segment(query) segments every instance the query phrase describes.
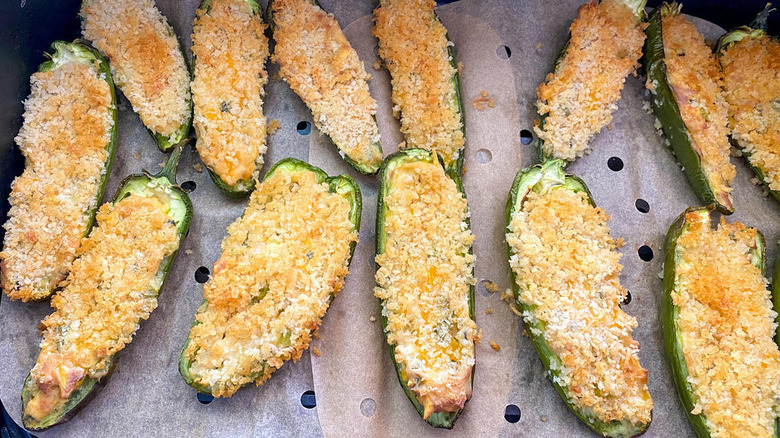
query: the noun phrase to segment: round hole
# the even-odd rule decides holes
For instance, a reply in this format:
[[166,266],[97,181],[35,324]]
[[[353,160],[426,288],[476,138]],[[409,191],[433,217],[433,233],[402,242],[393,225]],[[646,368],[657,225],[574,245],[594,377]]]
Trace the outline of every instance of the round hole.
[[496,49],[496,53],[499,59],[508,59],[510,58],[512,53],[510,48],[509,47],[505,45],[501,45]]
[[302,406],[308,409],[312,409],[312,408],[316,407],[316,399],[314,391],[308,390],[303,393],[301,397],[301,402]]
[[360,406],[360,410],[362,415],[366,417],[372,417],[376,412],[376,402],[370,398],[366,398],[361,401]]
[[520,140],[522,145],[529,145],[533,140],[533,135],[531,131],[526,129],[522,129],[520,133]]
[[484,279],[480,279],[477,283],[477,289],[481,296],[488,297],[493,295],[493,292],[492,292],[486,287],[489,282],[491,287],[495,287],[493,283],[488,280]]
[[636,200],[635,205],[637,210],[642,213],[648,213],[650,209],[649,203],[643,199],[642,200],[641,198]]
[[627,289],[626,294],[622,302],[622,304],[626,305],[630,303],[632,299],[632,295],[631,294]]
[[513,404],[506,405],[504,417],[508,423],[518,423],[521,417],[521,412],[519,407]]
[[311,130],[311,123],[307,121],[302,121],[297,124],[296,128],[297,132],[301,135],[306,135],[310,134]]
[[202,404],[206,405],[211,403],[214,399],[213,395],[201,393],[197,393],[197,400]]
[[373,182],[369,182],[364,185],[363,190],[363,195],[367,197],[371,197],[376,195],[377,191],[377,184]]
[[207,282],[209,278],[210,273],[209,269],[204,266],[200,266],[195,272],[195,281],[202,284]]
[[652,261],[653,257],[653,251],[650,247],[646,245],[642,245],[638,250],[638,254],[640,258],[641,259],[646,262]]
[[194,181],[187,181],[183,183],[180,186],[184,191],[189,193],[190,192],[194,191],[196,189],[197,185]]
[[610,157],[607,162],[609,169],[616,172],[622,170],[624,166],[622,159],[618,157]]
[[481,164],[485,164],[489,163],[492,159],[492,153],[487,149],[482,148],[484,149],[479,149],[476,154],[476,158],[479,163]]

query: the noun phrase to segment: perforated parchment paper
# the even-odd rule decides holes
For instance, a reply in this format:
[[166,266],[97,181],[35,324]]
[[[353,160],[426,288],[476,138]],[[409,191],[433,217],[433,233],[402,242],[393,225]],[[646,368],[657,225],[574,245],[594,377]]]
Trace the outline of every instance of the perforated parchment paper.
[[[200,265],[211,269],[227,227],[243,210],[246,200],[230,200],[221,195],[205,173],[193,169],[199,161],[194,150],[185,151],[177,181],[194,181],[198,186],[191,194],[196,214],[161,296],[159,306],[125,350],[107,387],[74,419],[38,436],[380,436],[594,436],[566,407],[554,391],[519,320],[499,298],[479,283],[476,296],[477,322],[484,339],[478,347],[473,397],[452,431],[434,430],[421,420],[401,391],[382,335],[378,302],[373,295],[374,228],[377,178],[360,176],[345,164],[315,128],[306,136],[295,131],[299,121],[312,121],[310,112],[282,81],[269,82],[264,110],[269,120],[280,120],[282,128],[269,138],[265,168],[287,156],[305,159],[333,174],[348,173],[359,181],[365,199],[360,239],[345,287],[329,309],[314,345],[322,352],[319,357],[306,353],[298,363],[287,363],[261,388],[247,387],[228,399],[201,405],[177,372],[178,355],[203,294],[193,274]],[[532,128],[536,88],[551,67],[581,1],[464,0],[441,7],[439,12],[459,53],[467,123],[466,172],[464,178],[475,233],[476,277],[496,282],[502,291],[510,286],[504,243],[504,204],[515,172],[537,160],[533,145],[521,145],[520,130]],[[587,182],[597,203],[610,214],[612,235],[625,238],[622,279],[634,299],[623,308],[640,320],[634,335],[641,343],[640,361],[650,372],[650,389],[655,401],[654,420],[646,436],[693,436],[673,388],[663,349],[658,312],[663,237],[669,225],[687,206],[700,204],[654,126],[654,116],[642,109],[646,99],[642,79],[630,77],[612,125],[593,140],[594,152],[569,168]],[[50,310],[48,303],[24,304],[3,299],[0,308],[0,397],[13,419],[20,423],[20,390],[38,352],[37,324]],[[376,41],[370,33],[372,1],[320,0],[325,9],[334,13],[373,77],[370,90],[379,103],[378,117],[386,156],[402,140],[391,110],[389,79],[386,70],[374,71]],[[113,194],[122,178],[143,169],[156,171],[163,158],[124,98],[120,99],[118,156],[106,194]],[[766,235],[772,267],[780,207],[749,182],[753,175],[741,159],[732,158],[739,169],[734,192],[736,212],[731,218],[759,228]],[[197,1],[156,0],[187,48],[189,44]],[[469,104],[485,89],[496,106],[479,111]],[[523,412],[520,421],[511,425],[503,417],[506,404],[516,404]],[[310,410],[300,406],[301,393],[312,388],[316,391],[317,407]],[[723,29],[697,20],[701,32],[714,40]],[[637,248],[648,244],[656,255],[649,263],[638,259]],[[622,159],[626,166],[619,173],[607,169],[607,159],[613,155]],[[649,202],[650,212],[643,215],[633,205],[639,197]],[[502,347],[499,353],[487,346],[492,339]]]

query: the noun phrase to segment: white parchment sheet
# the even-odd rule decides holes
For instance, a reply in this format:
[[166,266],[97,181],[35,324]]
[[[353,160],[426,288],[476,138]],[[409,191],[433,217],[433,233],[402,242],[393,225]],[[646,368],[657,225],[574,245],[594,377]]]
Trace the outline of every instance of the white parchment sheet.
[[[161,296],[159,306],[122,353],[115,374],[94,401],[68,423],[36,435],[44,437],[119,436],[268,436],[335,437],[500,436],[504,437],[595,436],[565,406],[545,376],[539,360],[518,319],[496,293],[489,293],[480,282],[476,291],[476,318],[484,340],[478,347],[473,396],[452,431],[433,429],[421,420],[399,387],[381,329],[379,305],[374,295],[374,230],[377,178],[361,176],[342,161],[316,129],[304,136],[295,130],[299,122],[312,120],[310,112],[282,81],[269,82],[265,115],[281,122],[281,129],[270,137],[265,169],[285,156],[306,159],[331,174],[348,173],[361,183],[364,205],[360,239],[345,286],[328,311],[314,345],[322,352],[319,357],[306,353],[297,364],[288,363],[260,388],[246,387],[231,398],[202,405],[177,373],[178,355],[202,297],[202,287],[193,277],[198,266],[210,267],[218,257],[226,226],[242,213],[246,200],[229,200],[218,191],[206,174],[192,168],[200,160],[192,148],[184,153],[177,181],[194,181],[198,187],[190,194],[196,211],[189,236],[185,240]],[[520,130],[531,129],[535,117],[536,88],[549,71],[581,1],[463,0],[440,7],[439,12],[459,55],[467,124],[467,148],[464,180],[475,234],[476,277],[496,282],[502,291],[510,287],[504,240],[504,205],[515,172],[536,162],[535,145],[521,145]],[[611,127],[595,137],[593,153],[576,161],[569,169],[586,181],[598,205],[610,213],[612,235],[624,238],[622,279],[634,299],[623,308],[640,320],[634,335],[641,344],[640,361],[650,371],[649,382],[655,405],[653,422],[645,437],[693,436],[673,387],[663,347],[658,308],[661,285],[662,242],[669,225],[687,206],[700,204],[654,126],[654,115],[646,113],[643,78],[629,77]],[[48,303],[24,304],[3,298],[0,307],[0,397],[13,419],[20,421],[22,383],[38,355],[37,323],[50,311]],[[320,0],[325,9],[334,13],[372,76],[371,91],[379,103],[378,119],[386,156],[402,141],[391,107],[388,71],[373,69],[377,42],[371,34],[372,1]],[[119,150],[107,192],[111,196],[124,176],[145,169],[156,171],[163,158],[124,98],[120,99]],[[736,213],[727,219],[760,228],[768,240],[770,275],[779,228],[780,207],[749,182],[753,175],[742,159],[732,158],[738,169],[734,192]],[[156,0],[187,48],[189,44],[197,0]],[[470,103],[484,90],[496,106],[477,111]],[[503,418],[508,403],[521,408],[521,420],[513,425]],[[309,410],[300,405],[301,394],[314,389],[318,407]],[[695,24],[711,40],[724,30],[699,20]],[[643,244],[653,249],[655,258],[645,263],[636,253]],[[616,173],[607,167],[608,158],[621,157],[625,167]],[[651,205],[648,213],[640,213],[634,206],[639,197]],[[498,353],[488,346],[490,339],[502,346]]]

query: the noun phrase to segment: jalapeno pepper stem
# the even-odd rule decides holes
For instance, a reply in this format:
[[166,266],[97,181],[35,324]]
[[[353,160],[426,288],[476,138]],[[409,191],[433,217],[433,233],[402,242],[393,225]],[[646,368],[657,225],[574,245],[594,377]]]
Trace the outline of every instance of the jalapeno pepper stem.
[[773,8],[771,3],[767,3],[765,7],[756,17],[750,24],[749,27],[753,29],[767,31],[768,23],[769,14],[777,9]]
[[174,148],[169,158],[161,171],[153,176],[153,178],[165,178],[175,185],[176,181],[177,166],[184,147],[191,142],[191,138],[188,137],[179,142]]

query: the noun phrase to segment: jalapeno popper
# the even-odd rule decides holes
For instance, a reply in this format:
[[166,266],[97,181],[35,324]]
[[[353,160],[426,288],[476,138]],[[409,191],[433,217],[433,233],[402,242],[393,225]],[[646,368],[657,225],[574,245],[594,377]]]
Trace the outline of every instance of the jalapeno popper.
[[192,115],[189,73],[175,33],[152,0],[83,0],[80,14],[84,37],[92,42],[109,60],[114,80],[155,140],[160,150],[168,151],[188,136]]
[[643,433],[651,423],[653,403],[647,385],[647,371],[640,365],[638,357],[639,343],[632,338],[632,332],[637,326],[637,320],[619,307],[627,292],[619,280],[622,267],[619,263],[618,241],[612,238],[607,227],[608,215],[596,206],[586,186],[580,179],[564,173],[562,160],[552,160],[543,164],[521,170],[516,177],[509,195],[507,210],[508,231],[506,235],[513,289],[534,346],[554,386],[568,407],[586,424],[605,437],[631,437]]
[[645,47],[644,60],[647,73],[647,87],[651,93],[651,104],[669,143],[695,192],[704,203],[715,203],[719,211],[726,214],[733,213],[731,186],[737,171],[729,159],[730,153],[728,122],[728,106],[721,91],[722,77],[720,68],[711,50],[691,22],[681,15],[681,5],[676,3],[665,3],[653,12],[646,32],[648,36]]
[[719,42],[717,52],[724,76],[725,97],[729,105],[729,126],[732,138],[753,168],[760,181],[765,184],[774,198],[780,202],[780,41],[765,34],[766,18],[770,10],[768,7],[751,27],[740,27],[722,36]]
[[448,170],[455,170],[460,173],[463,165],[465,141],[465,123],[462,104],[460,82],[454,47],[448,37],[446,29],[435,13],[435,2],[431,0],[382,0],[374,13],[375,26],[373,32],[379,42],[379,53],[391,75],[392,95],[395,116],[400,118],[401,130],[405,137],[405,148],[419,148],[436,151],[442,155]]
[[26,301],[47,298],[67,276],[81,239],[89,233],[109,175],[115,147],[116,129],[116,99],[108,64],[95,50],[79,42],[69,43],[57,41],[52,45],[53,53],[31,77],[31,94],[25,102],[24,122],[16,140],[26,161],[24,173],[15,179],[9,200],[11,205],[0,261],[0,286],[10,298]]
[[254,0],[204,0],[197,12],[192,35],[193,42],[194,76],[191,89],[194,106],[194,127],[197,134],[197,149],[216,185],[229,196],[242,196],[251,192],[261,167],[266,149],[266,119],[262,110],[265,86],[268,80],[265,63],[269,54],[268,41],[264,34],[260,5]]
[[186,194],[175,185],[175,170],[181,151],[180,145],[158,175],[132,175],[123,181],[112,202],[103,205],[97,214],[97,225],[80,247],[66,286],[51,299],[54,312],[43,319],[41,348],[36,364],[25,381],[22,392],[24,426],[31,430],[41,430],[66,421],[93,398],[97,390],[105,384],[117,360],[117,355],[132,339],[141,321],[146,320],[157,305],[157,299],[181,240],[186,235],[193,209]]
[[581,6],[575,19],[570,28],[570,39],[561,51],[555,63],[554,70],[539,87],[537,106],[541,123],[534,128],[539,138],[540,163],[549,157],[559,158],[570,162],[589,151],[588,143],[592,137],[612,121],[612,114],[616,109],[626,77],[636,71],[645,39],[643,18],[646,0],[604,0],[600,2],[592,1]]
[[204,286],[204,298],[180,357],[179,370],[186,382],[200,392],[228,398],[244,385],[254,382],[259,386],[289,359],[297,361],[306,348],[333,298],[341,290],[357,240],[360,222],[362,198],[357,184],[347,175],[329,177],[320,169],[295,159],[285,159],[273,166],[253,193],[244,214],[228,227],[228,235],[222,242],[222,254],[213,267],[213,275]]
[[375,119],[376,103],[370,94],[367,82],[370,76],[333,16],[325,12],[315,0],[269,0],[269,20],[276,44],[272,60],[279,65],[281,77],[304,102],[312,112],[314,123],[321,132],[327,136],[343,158],[358,171],[364,174],[373,174],[377,172],[383,157],[378,126]]
[[389,155],[381,169],[376,231],[376,295],[381,301],[384,331],[402,388],[420,415],[432,426],[451,429],[472,393],[473,372],[475,361],[475,342],[478,337],[474,316],[474,257],[472,251],[474,236],[470,230],[468,206],[459,177],[454,171],[447,173],[436,154],[422,149],[412,149]]
[[722,219],[718,229],[711,228],[710,208],[689,208],[672,225],[666,237],[662,307],[662,322],[666,346],[677,390],[692,427],[699,437],[778,437],[777,423],[780,400],[780,351],[773,339],[777,325],[764,271],[765,242],[761,233],[740,223],[728,224]]

